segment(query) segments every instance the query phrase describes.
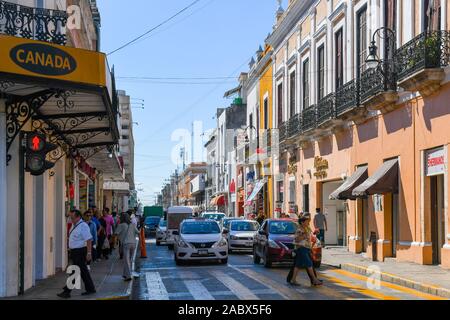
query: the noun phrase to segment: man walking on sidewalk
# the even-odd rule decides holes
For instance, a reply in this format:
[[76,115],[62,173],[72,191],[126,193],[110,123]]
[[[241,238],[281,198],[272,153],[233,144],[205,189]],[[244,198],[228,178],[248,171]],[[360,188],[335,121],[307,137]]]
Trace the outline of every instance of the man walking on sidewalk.
[[319,233],[318,238],[320,241],[323,247],[325,247],[325,231],[327,231],[327,221],[325,215],[322,213],[320,208],[316,208],[316,213],[314,217],[314,228],[319,230]]
[[[86,264],[87,262],[92,260],[92,237],[89,226],[81,219],[81,212],[78,210],[74,210],[69,213],[72,221],[72,227],[69,233],[69,243],[70,257],[73,264],[79,268],[81,278],[85,286],[86,291],[81,295],[88,295],[96,293],[95,287]],[[58,294],[59,297],[67,299],[71,297],[71,290],[67,285],[63,288],[63,292]]]

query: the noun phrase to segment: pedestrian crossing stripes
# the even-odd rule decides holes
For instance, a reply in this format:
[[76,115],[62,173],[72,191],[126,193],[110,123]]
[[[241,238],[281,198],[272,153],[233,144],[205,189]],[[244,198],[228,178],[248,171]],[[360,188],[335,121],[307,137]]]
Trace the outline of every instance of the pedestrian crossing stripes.
[[215,300],[215,299],[203,285],[200,280],[185,280],[184,283],[192,296],[193,296],[195,300]]
[[169,295],[163,282],[159,273],[160,272],[147,272],[145,274],[149,300],[169,300]]
[[220,271],[211,271],[211,274],[215,276],[217,280],[221,282],[227,287],[241,300],[259,300],[259,297],[256,295],[250,290],[245,286],[237,281],[233,278],[225,274],[224,272]]
[[174,266],[158,268],[153,264],[149,264],[141,269],[140,292],[140,299],[157,300],[281,300],[321,300],[325,299],[342,300],[350,299],[363,300],[380,299],[384,300],[411,299],[440,299],[428,294],[421,293],[417,291],[381,281],[380,288],[371,288],[367,286],[367,277],[332,268],[322,268],[318,277],[325,280],[324,285],[319,287],[311,287],[310,282],[305,272],[301,272],[297,279],[301,286],[293,286],[285,282],[288,268],[265,268],[259,265],[252,265],[242,261],[244,263],[224,266],[210,264],[179,267]]

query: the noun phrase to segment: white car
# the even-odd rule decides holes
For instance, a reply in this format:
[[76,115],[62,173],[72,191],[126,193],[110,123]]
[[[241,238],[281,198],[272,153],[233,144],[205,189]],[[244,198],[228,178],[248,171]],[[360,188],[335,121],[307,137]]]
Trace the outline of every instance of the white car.
[[160,247],[161,243],[165,243],[166,241],[166,237],[167,221],[163,219],[161,219],[158,226],[156,230],[156,245]]
[[226,230],[223,235],[219,225],[215,220],[197,219],[188,219],[183,221],[180,225],[179,231],[175,231],[174,252],[174,258],[177,265],[184,261],[213,260],[218,260],[223,264],[227,264],[228,260],[228,243],[226,239]]
[[253,251],[253,246],[254,238],[260,226],[259,223],[253,220],[234,220],[230,222],[229,228],[229,233],[227,234],[227,238],[229,246],[228,248],[229,254],[233,251]]

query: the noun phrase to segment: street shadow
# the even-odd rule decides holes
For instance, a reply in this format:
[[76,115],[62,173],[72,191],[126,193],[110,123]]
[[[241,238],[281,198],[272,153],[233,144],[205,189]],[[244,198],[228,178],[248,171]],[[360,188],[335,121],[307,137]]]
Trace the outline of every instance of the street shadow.
[[358,125],[357,128],[358,141],[361,143],[364,142],[374,139],[378,137],[378,130],[379,126],[378,122],[378,118],[376,118],[370,120],[363,124]]
[[319,152],[321,156],[323,156],[330,155],[333,151],[333,139],[331,135],[326,137],[325,137],[318,141]]
[[335,135],[338,151],[350,148],[353,146],[353,131],[351,130],[345,130],[335,133]]
[[402,129],[405,129],[412,126],[412,109],[411,105],[406,106],[408,107],[401,108],[386,114],[383,118],[387,133],[390,134]]
[[430,133],[432,130],[432,121],[433,119],[448,115],[450,112],[450,106],[448,100],[444,100],[445,96],[439,99],[435,98],[424,98],[424,105],[422,109],[422,115],[427,129]]
[[315,144],[313,143],[308,143],[307,147],[304,149],[303,150],[304,159],[311,159],[315,157]]

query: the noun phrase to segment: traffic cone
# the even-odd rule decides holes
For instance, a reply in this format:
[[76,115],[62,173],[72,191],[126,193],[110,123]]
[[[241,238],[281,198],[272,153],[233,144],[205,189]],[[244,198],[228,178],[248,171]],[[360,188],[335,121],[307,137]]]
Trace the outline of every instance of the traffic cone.
[[141,257],[139,258],[147,258],[146,249],[145,237],[144,228],[141,228],[140,233],[140,241]]

